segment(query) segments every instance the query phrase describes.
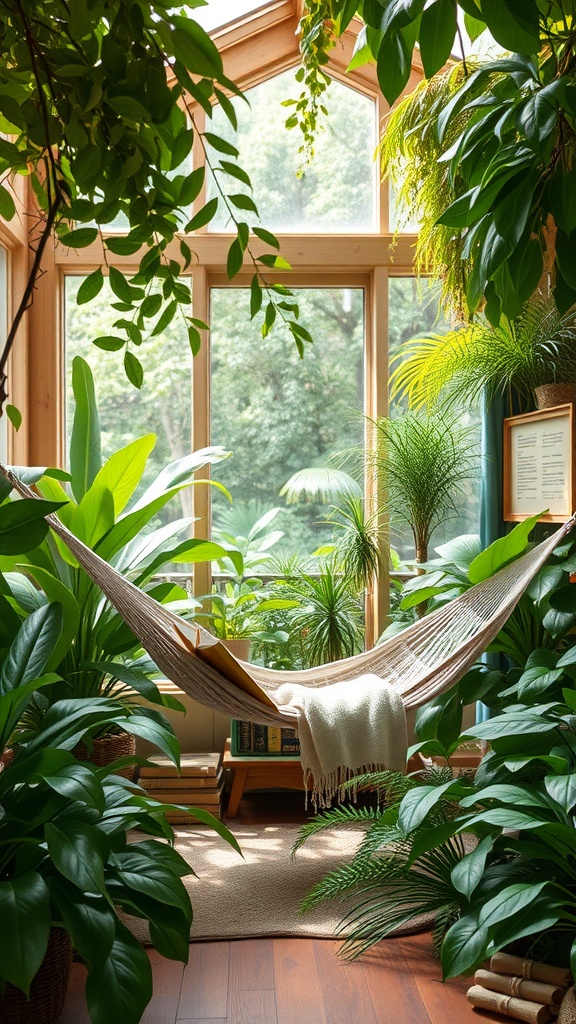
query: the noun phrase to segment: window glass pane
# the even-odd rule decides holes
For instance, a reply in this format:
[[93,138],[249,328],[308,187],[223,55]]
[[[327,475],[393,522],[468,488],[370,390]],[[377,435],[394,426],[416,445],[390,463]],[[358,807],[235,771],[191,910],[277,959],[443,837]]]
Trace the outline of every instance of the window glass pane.
[[[0,246],[0,352],[6,340],[8,320],[8,298],[7,275],[7,254],[5,249]],[[0,419],[0,460],[4,465],[8,460],[8,450],[7,437],[8,419],[5,412]]]
[[[421,334],[433,332],[443,333],[449,326],[439,312],[439,287],[436,283],[423,279],[419,281],[412,277],[389,278],[389,348],[391,359],[400,345]],[[458,419],[459,425],[472,428],[471,442],[478,453],[477,469],[472,474],[471,478],[462,485],[462,491],[455,499],[456,510],[446,522],[437,527],[433,534],[429,557],[436,557],[434,549],[449,539],[465,533],[478,533],[479,528],[480,424],[480,412],[478,407],[472,410],[462,410]],[[409,527],[399,524],[393,527],[392,545],[399,553],[402,560],[414,559],[414,544]],[[392,402],[390,409],[391,416],[401,416],[407,409],[406,400]]]
[[[126,378],[122,364],[122,353],[101,351],[92,344],[93,339],[101,335],[114,334],[113,324],[121,314],[111,308],[110,302],[117,301],[106,282],[97,299],[79,306],[75,303],[77,292],[83,278],[75,276],[65,278],[66,448],[68,452],[74,409],[71,381],[72,360],[78,354],[88,361],[93,372],[101,424],[103,457],[106,458],[138,437],[151,432],[157,436],[157,442],[150,456],[140,490],[152,482],[164,466],[191,451],[191,358],[185,329],[176,318],[160,337],[146,339],[142,360],[144,364],[144,383],[140,390],[133,387]],[[162,522],[190,514],[190,494],[187,488],[158,516]]]
[[[246,92],[251,107],[241,100],[235,100],[239,133],[234,133],[220,107],[214,109],[213,130],[231,141],[240,151],[239,161],[250,176],[262,223],[271,230],[308,232],[321,231],[376,231],[377,165],[374,160],[376,141],[376,114],[374,101],[334,80],[325,94],[325,104],[329,113],[317,135],[314,159],[299,176],[303,156],[298,151],[301,133],[298,128],[287,130],[284,124],[292,108],[282,106],[282,101],[299,96],[302,87],[295,82],[292,69]],[[243,184],[220,173],[218,179],[221,187],[230,194],[249,190]],[[218,214],[210,224],[210,230],[230,230],[230,221],[221,201]],[[216,194],[214,181],[210,180],[208,185],[210,197]],[[212,152],[212,162],[218,155]]]
[[[364,297],[362,289],[317,288],[296,290],[303,324],[313,325],[314,345],[306,348],[304,359],[299,359],[293,340],[278,329],[264,340],[255,326],[246,322],[247,295],[243,289],[213,289],[211,298],[212,442],[233,451],[233,455],[218,467],[218,478],[230,489],[235,505],[251,505],[255,521],[265,510],[280,506],[282,510],[273,525],[284,532],[283,546],[304,556],[331,538],[331,529],[318,522],[326,517],[327,505],[299,503],[287,506],[278,491],[297,470],[325,465],[328,455],[363,443],[363,393]],[[213,497],[215,524],[227,505],[218,494]]]
[[209,0],[209,4],[205,7],[190,9],[190,16],[207,30],[211,31],[269,4],[270,0]]

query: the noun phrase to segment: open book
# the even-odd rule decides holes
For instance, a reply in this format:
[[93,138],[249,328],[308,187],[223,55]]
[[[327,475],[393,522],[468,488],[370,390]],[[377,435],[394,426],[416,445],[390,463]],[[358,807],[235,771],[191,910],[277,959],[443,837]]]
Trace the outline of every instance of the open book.
[[266,706],[277,710],[277,706],[262,687],[255,680],[244,667],[228,650],[220,640],[195,623],[189,623],[182,619],[181,626],[174,625],[175,631],[183,647],[206,662],[228,680],[240,689]]

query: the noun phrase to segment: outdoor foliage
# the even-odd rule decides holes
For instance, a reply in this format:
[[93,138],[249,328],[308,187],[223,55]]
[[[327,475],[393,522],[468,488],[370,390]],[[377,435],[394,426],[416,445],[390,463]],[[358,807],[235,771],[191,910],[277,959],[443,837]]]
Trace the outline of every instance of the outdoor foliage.
[[[253,266],[252,315],[266,307],[262,331],[265,336],[277,318],[286,324],[300,352],[312,338],[285,304],[286,288],[264,283],[262,271],[289,266],[278,254],[278,240],[263,228],[249,224],[259,214],[252,196],[238,191],[238,182],[250,185],[248,174],[238,165],[236,147],[209,128],[216,100],[234,128],[237,117],[229,97],[240,92],[226,76],[217,47],[188,12],[200,3],[194,0],[186,12],[163,0],[100,0],[95,5],[76,1],[71,10],[63,0],[6,0],[0,31],[0,173],[0,213],[8,222],[18,215],[18,199],[9,176],[28,175],[40,212],[31,236],[34,256],[28,281],[0,359],[0,398],[4,400],[6,362],[20,322],[31,299],[49,237],[53,229],[62,244],[77,250],[96,243],[102,247],[102,265],[86,279],[78,300],[87,303],[99,293],[107,270],[119,314],[113,332],[96,340],[100,348],[124,353],[125,375],[138,388],[144,378],[139,353],[145,338],[160,335],[180,309],[193,353],[197,353],[204,324],[190,315],[190,289],[181,279],[193,260],[191,244],[182,238],[208,223],[223,205],[236,234],[228,251],[228,276],[233,277],[241,267],[245,252]],[[190,170],[187,164],[195,136],[207,153],[218,193],[190,217],[190,205],[201,195],[206,175],[203,165]],[[197,103],[208,115],[208,130],[198,132],[190,103]],[[135,276],[115,265],[115,256],[135,257],[139,266]],[[100,233],[120,217],[126,220],[127,234],[104,236]]]
[[[571,254],[576,236],[574,148],[576,143],[576,107],[572,90],[575,0],[553,0],[549,3],[478,0],[438,0],[425,6],[425,0],[309,0],[302,23],[305,76],[311,79],[312,105],[304,103],[300,117],[305,133],[314,129],[316,80],[320,77],[333,38],[343,32],[357,12],[365,21],[349,68],[374,60],[382,93],[392,105],[409,82],[414,46],[418,44],[426,78],[438,74],[452,53],[461,51],[457,10],[463,11],[466,31],[473,42],[485,29],[510,56],[498,60],[462,66],[464,80],[451,99],[437,114],[435,126],[453,195],[443,192],[441,216],[432,218],[461,237],[463,261],[470,260],[465,286],[467,308],[472,315],[485,299],[487,317],[496,325],[502,313],[514,319],[534,290],[543,271],[547,251],[554,270],[556,303],[562,313],[576,301],[576,281]],[[432,126],[427,115],[413,127],[417,137]],[[452,146],[448,140],[455,124],[462,127]]]

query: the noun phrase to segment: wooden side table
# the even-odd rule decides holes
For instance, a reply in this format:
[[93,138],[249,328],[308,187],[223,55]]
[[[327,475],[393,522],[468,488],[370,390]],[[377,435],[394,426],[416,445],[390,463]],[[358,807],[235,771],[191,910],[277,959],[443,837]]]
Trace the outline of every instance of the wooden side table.
[[245,790],[253,789],[280,788],[305,791],[301,762],[299,756],[283,755],[250,756],[244,755],[232,756],[230,738],[226,742],[223,758],[223,767],[232,769],[234,774],[226,816],[234,819],[238,810],[240,801]]

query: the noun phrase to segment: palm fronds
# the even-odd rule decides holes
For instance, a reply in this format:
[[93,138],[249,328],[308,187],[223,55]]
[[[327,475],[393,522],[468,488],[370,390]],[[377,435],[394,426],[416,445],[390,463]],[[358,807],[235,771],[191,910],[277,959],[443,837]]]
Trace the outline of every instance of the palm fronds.
[[[356,777],[347,786],[369,786],[388,798],[388,805],[378,809],[352,806],[340,806],[323,812],[300,828],[293,854],[311,837],[328,829],[361,827],[365,834],[354,856],[321,879],[301,903],[301,913],[326,900],[354,900],[353,906],[346,911],[339,925],[338,934],[348,932],[340,951],[345,958],[355,958],[400,926],[408,925],[422,914],[433,915],[437,923],[436,938],[438,942],[466,905],[466,898],[454,888],[451,878],[452,869],[467,852],[461,835],[453,835],[441,842],[440,831],[446,836],[446,827],[456,810],[449,800],[441,799],[436,805],[433,816],[408,836],[397,823],[400,801],[407,792],[423,783],[441,785],[453,777],[450,769],[433,767],[417,778],[394,772],[367,773]],[[428,833],[418,852],[414,844],[424,831]],[[434,835],[434,845],[427,849],[429,835]]]
[[498,327],[493,327],[483,319],[443,334],[431,334],[412,339],[400,347],[394,358],[396,367],[391,376],[392,398],[407,396],[411,409],[432,408],[441,402],[446,409],[474,404],[481,389],[485,390],[488,401],[513,390],[524,404],[531,404],[534,388],[542,384],[571,382],[576,380],[576,306],[560,315],[553,300],[537,294],[530,299],[517,321],[513,322],[503,319]]

